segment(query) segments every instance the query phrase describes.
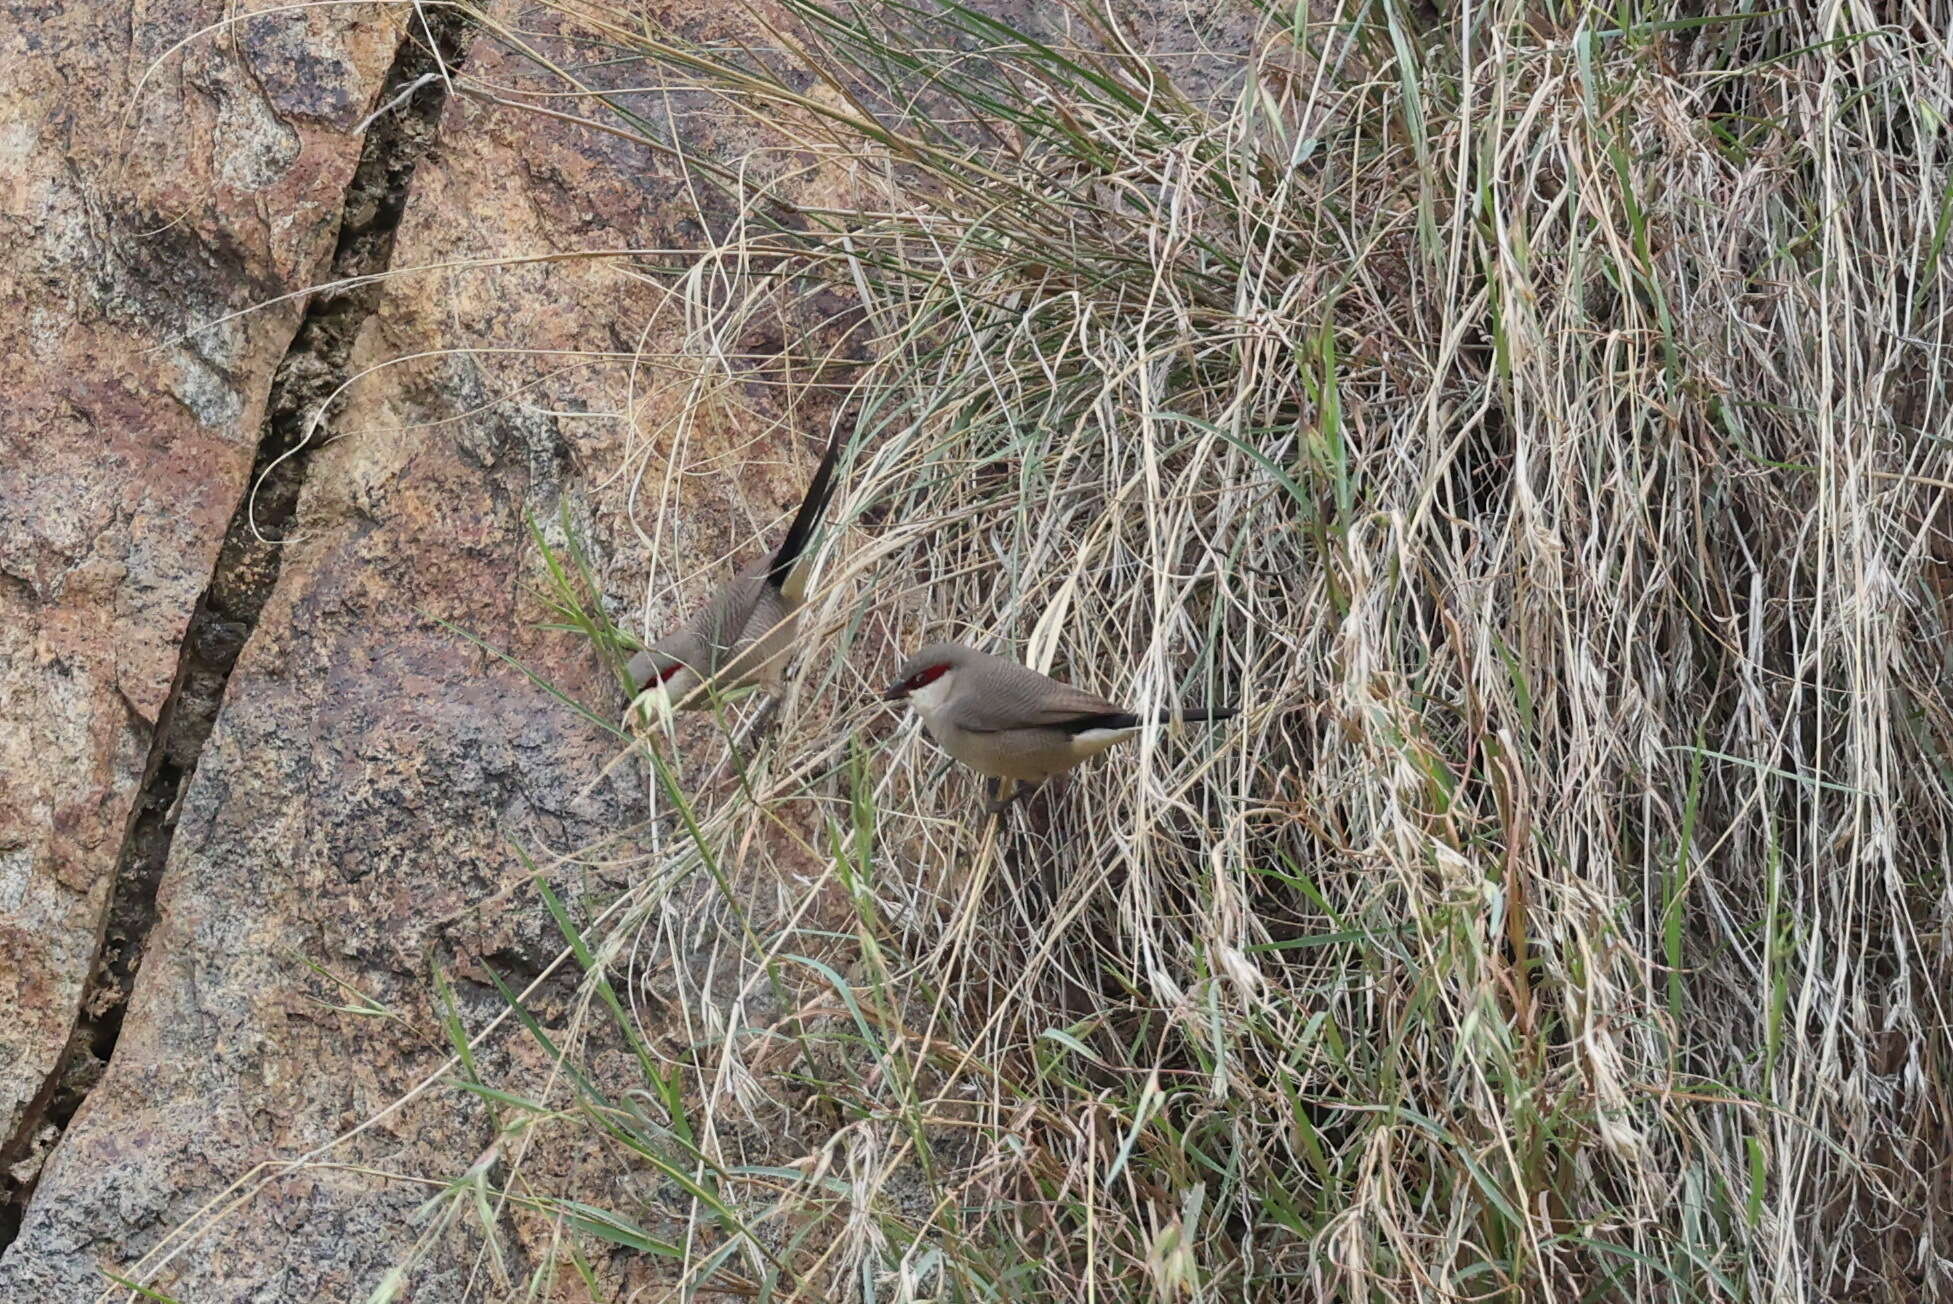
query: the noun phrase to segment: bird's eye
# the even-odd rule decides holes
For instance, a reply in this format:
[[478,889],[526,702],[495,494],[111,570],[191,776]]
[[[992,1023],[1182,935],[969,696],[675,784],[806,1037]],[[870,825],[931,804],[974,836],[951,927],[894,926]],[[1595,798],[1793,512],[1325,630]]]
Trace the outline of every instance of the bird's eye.
[[910,677],[905,686],[912,691],[933,682],[949,669],[948,664],[938,664],[925,669]]

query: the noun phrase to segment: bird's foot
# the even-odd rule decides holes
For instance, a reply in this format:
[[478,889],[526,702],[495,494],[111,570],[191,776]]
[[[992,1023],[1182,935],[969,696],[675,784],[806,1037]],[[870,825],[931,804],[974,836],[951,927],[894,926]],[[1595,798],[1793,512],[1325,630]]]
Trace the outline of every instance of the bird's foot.
[[988,778],[985,785],[987,800],[984,808],[987,815],[999,815],[1011,805],[1028,798],[1040,785],[1034,782],[1009,780],[1012,786],[1009,796],[999,796],[1004,780]]
[[734,750],[743,756],[749,754],[760,740],[767,735],[776,724],[781,705],[781,698],[770,697],[732,744]]
[[743,774],[756,758],[758,745],[777,722],[781,699],[777,697],[769,697],[766,703],[745,728],[729,741],[728,748],[729,761],[735,774]]

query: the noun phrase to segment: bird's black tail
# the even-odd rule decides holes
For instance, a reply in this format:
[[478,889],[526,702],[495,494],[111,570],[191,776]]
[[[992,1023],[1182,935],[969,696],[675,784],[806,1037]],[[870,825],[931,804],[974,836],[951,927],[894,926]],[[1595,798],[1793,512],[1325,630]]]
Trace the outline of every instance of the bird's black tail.
[[834,491],[834,474],[845,440],[838,425],[786,534],[771,560],[766,573],[766,582],[777,590],[784,589],[826,509]]
[[[1188,707],[1181,710],[1176,718],[1185,723],[1194,723],[1225,720],[1237,716],[1240,712],[1239,706],[1223,706],[1219,707]],[[1172,723],[1176,717],[1171,711],[1160,714],[1159,723]]]
[[[1148,722],[1135,713],[1118,712],[1081,716],[1054,726],[1064,732],[1074,735],[1093,731],[1131,729]],[[1201,708],[1185,708],[1177,717],[1184,723],[1195,723],[1228,719],[1239,714],[1238,707]],[[1149,723],[1172,724],[1176,718],[1173,712],[1167,711],[1160,714]]]

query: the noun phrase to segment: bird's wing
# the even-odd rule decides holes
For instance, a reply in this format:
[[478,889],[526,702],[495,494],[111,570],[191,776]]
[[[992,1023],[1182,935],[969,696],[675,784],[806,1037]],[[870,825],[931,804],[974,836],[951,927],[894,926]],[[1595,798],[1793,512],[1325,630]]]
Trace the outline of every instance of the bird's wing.
[[702,678],[711,678],[731,662],[741,644],[752,636],[746,632],[763,595],[767,593],[763,565],[740,575],[717,592],[686,625],[671,631],[631,659],[628,672],[640,689],[675,664],[681,664]]
[[1061,728],[1082,719],[1121,714],[1121,708],[1103,698],[1002,658],[995,658],[983,668],[981,691],[963,684],[948,707],[949,722],[967,732],[990,733],[1029,728]]
[[767,589],[764,571],[757,567],[741,574],[717,593],[701,612],[691,627],[707,648],[707,663],[702,669],[706,676],[716,675],[727,666],[750,638],[748,627]]
[[737,637],[737,644],[742,648],[758,641],[773,633],[797,608],[798,604],[791,601],[782,593],[763,582],[754,583],[754,599],[745,612]]

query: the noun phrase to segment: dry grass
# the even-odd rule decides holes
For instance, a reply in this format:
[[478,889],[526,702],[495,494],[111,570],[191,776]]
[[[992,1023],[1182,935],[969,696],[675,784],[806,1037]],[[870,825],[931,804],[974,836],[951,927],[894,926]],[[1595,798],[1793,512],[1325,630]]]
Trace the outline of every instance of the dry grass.
[[[1387,3],[1266,16],[1254,45],[1187,65],[1142,57],[1084,13],[1054,13],[1043,45],[961,9],[873,4],[838,14],[801,5],[763,52],[689,42],[620,9],[558,10],[608,56],[643,60],[645,83],[715,91],[769,134],[751,157],[683,160],[723,201],[714,246],[682,269],[692,411],[707,412],[753,378],[736,345],[759,316],[804,319],[803,296],[838,285],[863,304],[867,362],[843,378],[864,409],[783,727],[740,781],[658,761],[640,886],[577,934],[584,998],[546,1084],[476,1083],[504,1112],[503,1168],[474,1170],[445,1196],[487,1247],[520,1228],[531,1268],[511,1279],[483,1249],[480,1296],[658,1294],[646,1281],[797,1299],[1896,1300],[1947,1296],[1953,1252],[1947,1101],[1950,453],[1943,399],[1953,64],[1940,15],[1857,6],[1700,18],[1691,7],[1495,7],[1437,27]],[[902,650],[944,635],[978,640],[1136,706],[1239,698],[1242,720],[1148,738],[1000,831],[974,822],[975,785],[864,701]],[[628,98],[570,95],[546,107],[665,141]],[[611,1181],[552,1188],[532,1156],[582,1147]],[[667,580],[722,565],[648,532]],[[683,494],[641,481],[641,520]],[[625,1245],[648,1276],[593,1252]]]

